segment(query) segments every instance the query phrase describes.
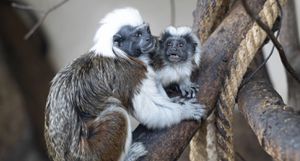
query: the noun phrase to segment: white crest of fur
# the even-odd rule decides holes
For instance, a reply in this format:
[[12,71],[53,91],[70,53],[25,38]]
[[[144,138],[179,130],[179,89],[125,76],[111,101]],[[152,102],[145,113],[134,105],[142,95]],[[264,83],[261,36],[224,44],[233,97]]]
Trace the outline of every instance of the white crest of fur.
[[176,36],[181,37],[188,35],[192,38],[194,42],[198,44],[196,48],[194,56],[194,60],[198,67],[200,65],[201,53],[201,49],[200,51],[201,46],[200,42],[198,38],[192,31],[191,27],[185,26],[178,27],[170,26],[166,28],[162,34],[162,35],[168,33],[172,35],[172,36]]
[[144,23],[142,18],[138,10],[133,8],[127,7],[128,8],[117,9],[107,14],[100,22],[101,25],[99,29],[98,29],[94,38],[94,45],[91,49],[91,51],[93,51],[98,55],[100,55],[110,57],[121,56],[126,57],[126,54],[115,47],[113,47],[113,35],[114,35],[124,26],[128,25],[132,26],[136,26],[140,25]]
[[166,28],[164,32],[164,33],[168,33],[167,32],[174,36],[182,36],[192,33],[192,29],[190,27],[184,26],[178,27],[170,26]]

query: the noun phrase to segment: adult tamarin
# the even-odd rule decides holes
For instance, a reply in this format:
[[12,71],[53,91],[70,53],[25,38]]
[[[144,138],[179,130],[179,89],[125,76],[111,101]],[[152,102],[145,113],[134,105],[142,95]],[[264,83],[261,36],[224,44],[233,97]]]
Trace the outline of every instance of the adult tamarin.
[[184,96],[190,97],[194,97],[197,90],[197,86],[191,82],[191,76],[192,72],[199,67],[201,54],[200,53],[200,44],[199,40],[195,34],[193,34],[191,28],[183,26],[181,27],[177,27],[169,26],[161,34],[159,39],[159,43],[158,47],[156,51],[152,56],[152,65],[154,69],[157,74],[158,81],[161,82],[164,87],[166,87],[173,83],[178,84],[180,92]]
[[136,119],[149,128],[163,128],[178,123],[182,120],[187,119],[193,119],[198,120],[202,118],[205,112],[204,107],[193,100],[186,101],[182,104],[172,102],[165,94],[160,94],[160,86],[156,80],[156,74],[146,65],[138,59],[143,53],[148,53],[154,49],[155,45],[155,40],[152,36],[148,25],[145,23],[137,10],[132,8],[116,9],[108,14],[101,20],[101,25],[96,34],[95,39],[95,44],[89,52],[76,59],[58,72],[54,78],[50,89],[45,111],[45,136],[47,145],[51,158],[56,161],[120,161],[124,160],[129,161],[133,161],[141,156],[145,155],[146,151],[141,143],[135,143],[131,145],[131,130],[129,118],[129,114],[133,115]]

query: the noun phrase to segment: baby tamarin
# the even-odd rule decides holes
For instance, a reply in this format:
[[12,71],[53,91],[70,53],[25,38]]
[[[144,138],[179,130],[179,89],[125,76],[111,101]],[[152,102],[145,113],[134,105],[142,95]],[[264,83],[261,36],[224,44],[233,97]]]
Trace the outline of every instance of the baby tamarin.
[[200,53],[200,44],[199,40],[196,35],[192,33],[191,27],[177,27],[169,26],[164,30],[160,36],[158,46],[156,52],[151,56],[151,65],[154,69],[157,74],[158,81],[162,83],[163,87],[166,87],[173,83],[178,84],[182,96],[193,97],[195,96],[197,89],[197,85],[191,82],[191,76],[192,72],[199,67],[201,54]]

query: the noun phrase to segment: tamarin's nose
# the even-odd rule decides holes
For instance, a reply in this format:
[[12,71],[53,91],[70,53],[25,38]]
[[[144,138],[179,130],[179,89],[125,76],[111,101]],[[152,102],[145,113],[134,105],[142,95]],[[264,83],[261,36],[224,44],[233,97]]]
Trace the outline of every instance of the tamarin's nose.
[[177,48],[176,47],[172,47],[171,50],[172,51],[177,51]]

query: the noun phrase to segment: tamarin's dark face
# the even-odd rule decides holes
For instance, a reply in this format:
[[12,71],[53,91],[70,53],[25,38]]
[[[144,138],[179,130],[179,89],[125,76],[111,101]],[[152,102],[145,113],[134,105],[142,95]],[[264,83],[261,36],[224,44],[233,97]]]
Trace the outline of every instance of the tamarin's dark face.
[[192,57],[195,52],[195,48],[197,44],[192,41],[192,39],[183,37],[171,36],[161,41],[160,42],[160,50],[162,50],[163,51],[165,60],[166,60],[171,63],[176,63],[185,62],[187,59],[192,58]]
[[154,50],[155,46],[155,39],[151,34],[150,28],[148,24],[142,24],[142,25],[135,27],[129,26],[125,26],[120,29],[118,33],[117,33],[113,36],[113,40],[114,46],[116,46],[125,52],[129,55],[134,57],[138,57],[142,54],[148,53]]

